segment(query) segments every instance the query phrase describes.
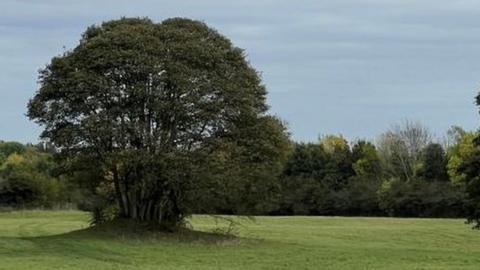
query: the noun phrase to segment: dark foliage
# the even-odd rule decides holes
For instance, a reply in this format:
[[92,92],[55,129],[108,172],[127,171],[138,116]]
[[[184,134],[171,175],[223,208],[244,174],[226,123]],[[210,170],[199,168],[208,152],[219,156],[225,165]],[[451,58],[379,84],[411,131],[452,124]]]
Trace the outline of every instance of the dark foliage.
[[373,144],[363,141],[359,141],[353,145],[352,150],[347,147],[330,148],[330,152],[326,150],[324,142],[304,144],[297,144],[285,168],[284,173],[280,180],[282,190],[277,209],[270,214],[293,215],[332,215],[391,216],[426,217],[462,217],[465,213],[465,195],[464,186],[450,182],[446,173],[446,156],[440,144],[429,144],[422,150],[416,166],[420,168],[417,177],[406,181],[401,170],[396,178],[388,178],[391,172],[385,170],[381,160]]

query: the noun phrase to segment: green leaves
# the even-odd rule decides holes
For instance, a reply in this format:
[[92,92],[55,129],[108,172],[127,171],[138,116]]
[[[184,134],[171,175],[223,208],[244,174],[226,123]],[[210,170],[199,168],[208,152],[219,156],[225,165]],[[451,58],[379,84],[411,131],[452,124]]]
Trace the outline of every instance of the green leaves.
[[53,171],[56,166],[50,154],[41,152],[32,146],[25,146],[18,143],[0,143],[0,153],[7,156],[0,167],[0,205],[31,207],[50,207],[56,204],[64,201],[66,193],[65,186],[57,177],[53,176]]

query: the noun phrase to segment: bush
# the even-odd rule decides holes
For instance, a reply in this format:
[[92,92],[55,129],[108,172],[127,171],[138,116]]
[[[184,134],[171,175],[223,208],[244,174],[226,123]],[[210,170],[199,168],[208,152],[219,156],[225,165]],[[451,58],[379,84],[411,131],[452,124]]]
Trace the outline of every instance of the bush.
[[361,216],[377,216],[383,213],[379,207],[378,201],[378,197],[377,193],[381,185],[380,181],[358,177],[353,177],[346,188],[346,193],[348,194],[349,202],[348,208],[346,214],[350,215]]
[[465,201],[465,195],[462,186],[455,185],[449,182],[426,182],[419,179],[415,179],[409,182],[397,179],[391,179],[384,182],[379,192],[379,206],[385,213],[391,216],[412,217],[410,216],[421,217],[459,217],[463,216],[465,212],[463,208]]
[[15,152],[10,154],[5,160],[0,169],[0,205],[6,206],[23,207],[52,207],[66,200],[66,185],[57,178],[52,176],[52,170],[55,165],[52,158],[49,154],[39,152],[32,148],[28,148],[21,154]]

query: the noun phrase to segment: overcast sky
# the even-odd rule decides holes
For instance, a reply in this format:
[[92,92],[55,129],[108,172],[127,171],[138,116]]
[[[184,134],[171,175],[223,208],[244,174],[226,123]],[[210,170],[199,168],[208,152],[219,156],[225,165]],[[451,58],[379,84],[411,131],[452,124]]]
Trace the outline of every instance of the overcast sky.
[[149,17],[155,21],[178,16],[202,20],[231,39],[235,45],[245,49],[253,66],[262,73],[264,82],[269,90],[269,102],[272,112],[288,122],[290,131],[296,140],[315,141],[321,133],[342,133],[349,139],[362,138],[372,139],[393,124],[405,119],[420,120],[440,137],[452,125],[460,125],[468,129],[476,129],[480,123],[474,98],[480,87],[480,2],[476,0],[379,0],[265,1],[257,0],[227,1],[223,0],[159,1],[116,1],[88,0],[74,1],[54,0],[48,1],[0,0],[0,139],[36,142],[41,129],[25,117],[26,104],[37,88],[37,71],[46,65],[53,56],[76,46],[82,32],[90,25],[122,17]]

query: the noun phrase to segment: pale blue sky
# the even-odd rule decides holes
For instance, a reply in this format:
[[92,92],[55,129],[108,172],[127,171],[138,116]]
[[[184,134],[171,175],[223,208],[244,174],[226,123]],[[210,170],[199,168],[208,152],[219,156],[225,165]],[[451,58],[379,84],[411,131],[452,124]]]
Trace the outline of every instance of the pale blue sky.
[[87,26],[123,16],[147,16],[156,21],[178,16],[202,20],[231,39],[235,45],[245,49],[253,66],[262,73],[269,92],[271,111],[288,122],[293,137],[298,140],[316,140],[319,134],[342,133],[348,138],[373,138],[394,123],[407,119],[420,120],[440,137],[450,125],[460,125],[468,129],[475,129],[480,123],[474,99],[480,84],[480,2],[475,0],[365,0],[281,1],[277,0],[255,1],[194,0],[186,1],[117,1],[86,0],[78,1],[49,0],[37,1],[15,0],[0,0],[0,139],[36,142],[40,129],[24,116],[26,104],[37,88],[36,80],[38,69],[44,67],[52,57],[76,45],[81,34]]

